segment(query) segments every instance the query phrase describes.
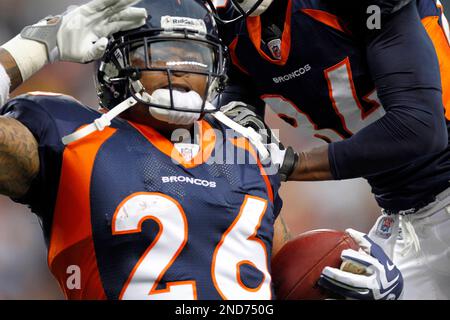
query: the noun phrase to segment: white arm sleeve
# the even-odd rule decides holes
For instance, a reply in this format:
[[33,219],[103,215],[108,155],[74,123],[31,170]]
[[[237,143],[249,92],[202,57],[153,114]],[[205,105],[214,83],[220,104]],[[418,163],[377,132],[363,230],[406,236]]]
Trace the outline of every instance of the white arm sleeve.
[[6,102],[9,96],[10,84],[10,79],[3,66],[0,63],[0,107],[4,105]]

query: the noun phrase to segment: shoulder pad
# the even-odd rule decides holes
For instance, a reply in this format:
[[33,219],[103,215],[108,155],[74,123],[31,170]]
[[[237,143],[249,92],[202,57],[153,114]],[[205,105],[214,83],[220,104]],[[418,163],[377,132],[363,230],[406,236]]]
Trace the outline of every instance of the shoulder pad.
[[76,116],[91,115],[99,114],[96,111],[88,107],[81,102],[71,96],[66,95],[58,93],[35,91],[37,92],[31,92],[18,96],[10,101],[29,101],[50,113],[56,116],[60,116],[63,118]]
[[99,117],[99,113],[83,104],[72,97],[60,94],[33,92],[35,93],[26,94],[13,98],[0,108],[0,114],[4,115],[8,114],[23,123],[37,136],[44,134],[47,129],[51,127],[57,130],[50,129],[57,140],[63,136],[72,133],[82,125],[90,123]]

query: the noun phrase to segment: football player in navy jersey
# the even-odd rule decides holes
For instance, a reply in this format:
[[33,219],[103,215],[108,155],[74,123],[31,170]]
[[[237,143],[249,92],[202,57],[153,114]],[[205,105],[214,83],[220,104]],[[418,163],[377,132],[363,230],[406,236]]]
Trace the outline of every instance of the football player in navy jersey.
[[[140,2],[139,6],[151,12],[143,27],[113,35],[97,68],[97,87],[102,107],[101,112],[90,109],[71,97],[49,93],[32,93],[10,100],[1,110],[0,124],[1,168],[0,191],[17,201],[28,205],[41,219],[48,250],[48,264],[68,299],[269,299],[273,297],[270,268],[274,223],[281,207],[278,189],[280,184],[278,176],[268,174],[257,153],[246,138],[246,130],[230,136],[226,131],[227,127],[209,114],[216,110],[210,102],[223,88],[226,60],[213,17],[201,0],[153,0]],[[75,266],[80,270],[80,287],[68,286],[68,277]],[[36,42],[41,35],[37,32],[29,36]],[[179,140],[170,140],[175,133]]]
[[[210,103],[224,88],[226,57],[212,16],[201,0],[147,0],[138,5],[151,13],[142,28],[117,33],[110,39],[104,55],[97,63],[97,88],[101,104],[98,112],[72,98],[58,94],[35,92],[12,99],[0,111],[0,144],[2,148],[0,184],[1,192],[19,202],[29,205],[41,220],[48,249],[48,264],[68,299],[269,299],[274,297],[270,273],[270,261],[281,202],[278,192],[280,183],[278,175],[270,173],[271,167],[259,159],[265,150],[251,131],[229,120]],[[363,288],[379,291],[379,285],[386,276],[380,254],[368,249],[369,255],[356,255],[360,260],[373,266],[374,274]],[[80,270],[80,287],[68,285],[69,270]],[[34,26],[34,32],[26,36],[31,41],[43,41],[43,33],[39,26]],[[402,291],[401,276],[394,267],[396,296]],[[363,245],[366,240],[356,233],[354,237]],[[229,135],[228,125],[236,131]]]
[[[279,116],[298,131],[298,136],[318,142],[318,147],[310,150],[299,150],[296,155],[288,147],[280,173],[290,180],[304,181],[325,180],[337,180],[363,177],[367,179],[382,210],[382,215],[368,235],[383,247],[399,266],[405,278],[405,299],[450,299],[450,217],[448,210],[450,203],[450,154],[448,146],[448,133],[450,114],[450,61],[449,28],[440,2],[436,0],[401,1],[387,0],[372,1],[284,0],[225,0],[216,2],[218,20],[222,22],[223,37],[229,46],[234,68],[230,72],[230,84],[224,112],[245,124],[253,123],[254,127],[264,127],[255,114],[263,115],[266,104]],[[340,278],[338,273],[328,272],[324,278]],[[337,291],[342,289],[336,280],[333,285]]]

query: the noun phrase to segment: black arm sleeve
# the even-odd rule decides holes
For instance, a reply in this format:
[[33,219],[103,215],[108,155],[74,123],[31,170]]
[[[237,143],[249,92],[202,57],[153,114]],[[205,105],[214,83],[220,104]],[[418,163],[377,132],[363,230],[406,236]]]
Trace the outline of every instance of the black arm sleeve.
[[406,164],[422,156],[444,150],[448,143],[448,139],[443,106],[440,73],[437,57],[432,43],[421,23],[415,3],[411,3],[385,20],[381,30],[366,35],[367,59],[370,71],[376,86],[380,100],[386,112],[385,116],[363,129],[347,140],[330,144],[329,155],[331,170],[335,179],[344,179],[374,175]]

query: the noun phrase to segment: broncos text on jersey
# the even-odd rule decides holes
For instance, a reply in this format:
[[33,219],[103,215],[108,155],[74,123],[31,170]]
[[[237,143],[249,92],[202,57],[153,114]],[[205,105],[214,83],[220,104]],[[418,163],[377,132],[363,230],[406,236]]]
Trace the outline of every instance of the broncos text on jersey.
[[[380,101],[374,82],[374,70],[370,70],[366,57],[366,49],[359,36],[334,9],[339,6],[339,2],[324,0],[284,0],[286,7],[278,50],[276,55],[264,40],[263,17],[250,17],[232,26],[226,25],[222,30],[222,36],[229,46],[233,64],[239,75],[255,94],[260,99],[280,118],[292,127],[299,141],[308,141],[312,144],[340,142],[348,139],[383,117],[386,113]],[[444,153],[404,167],[388,170],[389,162],[383,172],[363,176],[369,180],[380,206],[387,209],[404,209],[411,208],[424,198],[428,201],[430,192],[436,193],[445,189],[450,179],[450,170],[443,171],[448,165],[450,154]],[[450,53],[448,25],[439,2],[434,0],[419,0],[416,5],[422,24],[434,46],[439,60],[443,98],[447,119],[450,119]],[[387,11],[396,11],[398,7],[389,7]],[[394,1],[378,1],[383,5]]]

